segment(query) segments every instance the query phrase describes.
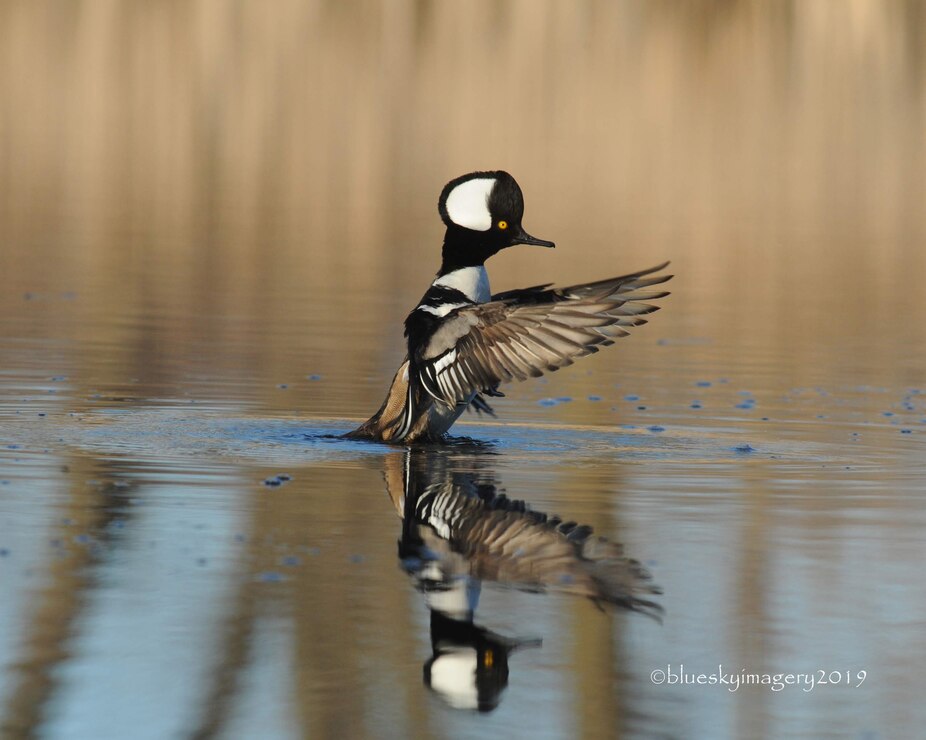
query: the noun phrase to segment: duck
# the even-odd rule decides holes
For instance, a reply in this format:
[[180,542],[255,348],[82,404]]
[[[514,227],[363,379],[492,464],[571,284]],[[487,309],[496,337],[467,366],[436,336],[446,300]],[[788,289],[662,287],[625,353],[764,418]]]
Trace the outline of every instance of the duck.
[[527,501],[508,497],[496,476],[488,447],[473,442],[435,447],[413,446],[387,454],[383,470],[387,494],[402,523],[397,555],[401,566],[423,598],[430,615],[431,654],[423,666],[424,684],[451,708],[494,711],[509,680],[509,656],[526,648],[541,648],[541,638],[503,635],[476,622],[483,584],[533,593],[555,593],[588,600],[602,612],[618,610],[637,613],[661,623],[664,609],[655,599],[663,592],[645,567],[625,551],[622,544],[594,533],[591,527],[531,508]]
[[436,450],[415,445],[387,459],[384,472],[387,493],[403,525],[398,550],[403,569],[414,577],[430,608],[455,619],[473,621],[483,581],[528,592],[555,592],[587,599],[599,608],[613,607],[643,614],[659,621],[664,609],[650,598],[663,592],[652,580],[650,572],[636,559],[628,556],[622,544],[597,534],[587,525],[534,509],[526,500],[510,498],[500,487],[484,449],[457,445]]
[[519,184],[507,171],[473,171],[447,182],[438,198],[438,210],[445,227],[440,269],[423,296],[404,321],[407,353],[395,374],[380,409],[345,437],[395,444],[439,443],[466,409],[495,416],[486,398],[504,396],[498,386],[555,371],[629,334],[629,329],[646,323],[644,316],[660,308],[650,302],[670,295],[657,287],[673,277],[662,272],[669,263],[608,279],[557,288],[551,283],[492,294],[485,262],[495,254],[516,244],[553,249],[554,242],[531,236],[523,227],[524,198]]

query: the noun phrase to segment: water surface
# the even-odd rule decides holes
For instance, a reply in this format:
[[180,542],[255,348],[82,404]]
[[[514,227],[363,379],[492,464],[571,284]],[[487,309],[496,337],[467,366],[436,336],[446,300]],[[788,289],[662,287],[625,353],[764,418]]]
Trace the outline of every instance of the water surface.
[[[0,677],[2,732],[53,738],[198,737],[913,737],[923,725],[926,485],[926,294],[917,287],[926,265],[923,18],[917,2],[731,3],[438,4],[275,3],[273,11],[229,4],[76,4],[71,11],[14,1],[0,6]],[[591,526],[652,574],[661,620],[575,593],[568,578],[539,591],[483,579],[467,635],[494,650],[482,712],[424,683],[435,627],[421,574],[397,546],[406,532],[397,498],[410,469],[403,449],[336,439],[377,407],[403,352],[401,322],[434,275],[442,233],[434,205],[443,182],[470,169],[509,169],[525,188],[527,229],[558,244],[556,251],[516,248],[489,263],[494,289],[601,278],[672,259],[672,297],[631,337],[550,377],[508,387],[496,420],[466,416],[453,432],[474,440],[415,458],[424,486],[475,481],[534,509]],[[653,671],[845,675],[839,684],[788,687],[656,684]]]

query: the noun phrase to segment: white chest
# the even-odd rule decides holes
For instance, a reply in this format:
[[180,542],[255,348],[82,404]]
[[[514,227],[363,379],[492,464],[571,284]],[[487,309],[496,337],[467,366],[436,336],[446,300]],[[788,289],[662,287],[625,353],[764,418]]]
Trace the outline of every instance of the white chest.
[[435,280],[433,285],[459,290],[471,300],[477,303],[484,303],[491,300],[491,292],[487,272],[484,266],[471,266],[457,269]]

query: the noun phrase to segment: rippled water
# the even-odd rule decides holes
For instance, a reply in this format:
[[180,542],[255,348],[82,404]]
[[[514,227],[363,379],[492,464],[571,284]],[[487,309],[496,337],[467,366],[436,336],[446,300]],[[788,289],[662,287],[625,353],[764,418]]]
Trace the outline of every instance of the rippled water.
[[[792,3],[382,4],[280,2],[269,12],[248,4],[76,4],[70,12],[33,3],[0,4],[0,661],[0,735],[60,738],[230,737],[914,737],[924,725],[926,436],[926,256],[923,23],[918,2]],[[516,248],[489,263],[494,289],[601,278],[672,259],[672,295],[635,335],[554,375],[506,388],[496,420],[464,416],[452,446],[415,451],[337,439],[377,407],[403,351],[401,323],[437,269],[441,231],[434,204],[442,183],[466,170],[507,167],[525,189],[527,229],[558,244],[556,251]],[[503,564],[529,559],[520,544],[498,561],[458,549],[433,561],[416,539],[431,536],[406,508],[413,491],[479,491],[508,515],[498,496],[587,525],[624,549],[614,562],[629,588],[644,587],[627,559],[639,561],[662,591],[649,614],[586,598],[581,572],[532,563],[526,588],[513,588]],[[772,687],[659,683],[661,671],[674,674],[810,674],[831,683]],[[479,662],[478,684],[449,690],[433,660],[449,646]],[[430,610],[477,593],[475,614],[448,624]],[[438,584],[433,563],[458,570]]]

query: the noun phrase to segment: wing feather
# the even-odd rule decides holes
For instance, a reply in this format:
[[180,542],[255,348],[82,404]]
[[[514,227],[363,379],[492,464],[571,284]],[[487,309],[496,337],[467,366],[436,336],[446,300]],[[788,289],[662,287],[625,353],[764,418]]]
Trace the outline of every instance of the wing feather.
[[557,289],[546,285],[528,289],[497,294],[491,302],[458,308],[435,332],[415,358],[427,392],[450,405],[458,404],[475,392],[492,388],[499,383],[535,377],[571,364],[578,358],[598,351],[599,347],[612,344],[614,339],[629,335],[628,329],[646,323],[645,315],[658,310],[659,306],[649,302],[667,296],[668,291],[651,289],[669,280],[672,275],[657,274],[666,264],[615,278]]

